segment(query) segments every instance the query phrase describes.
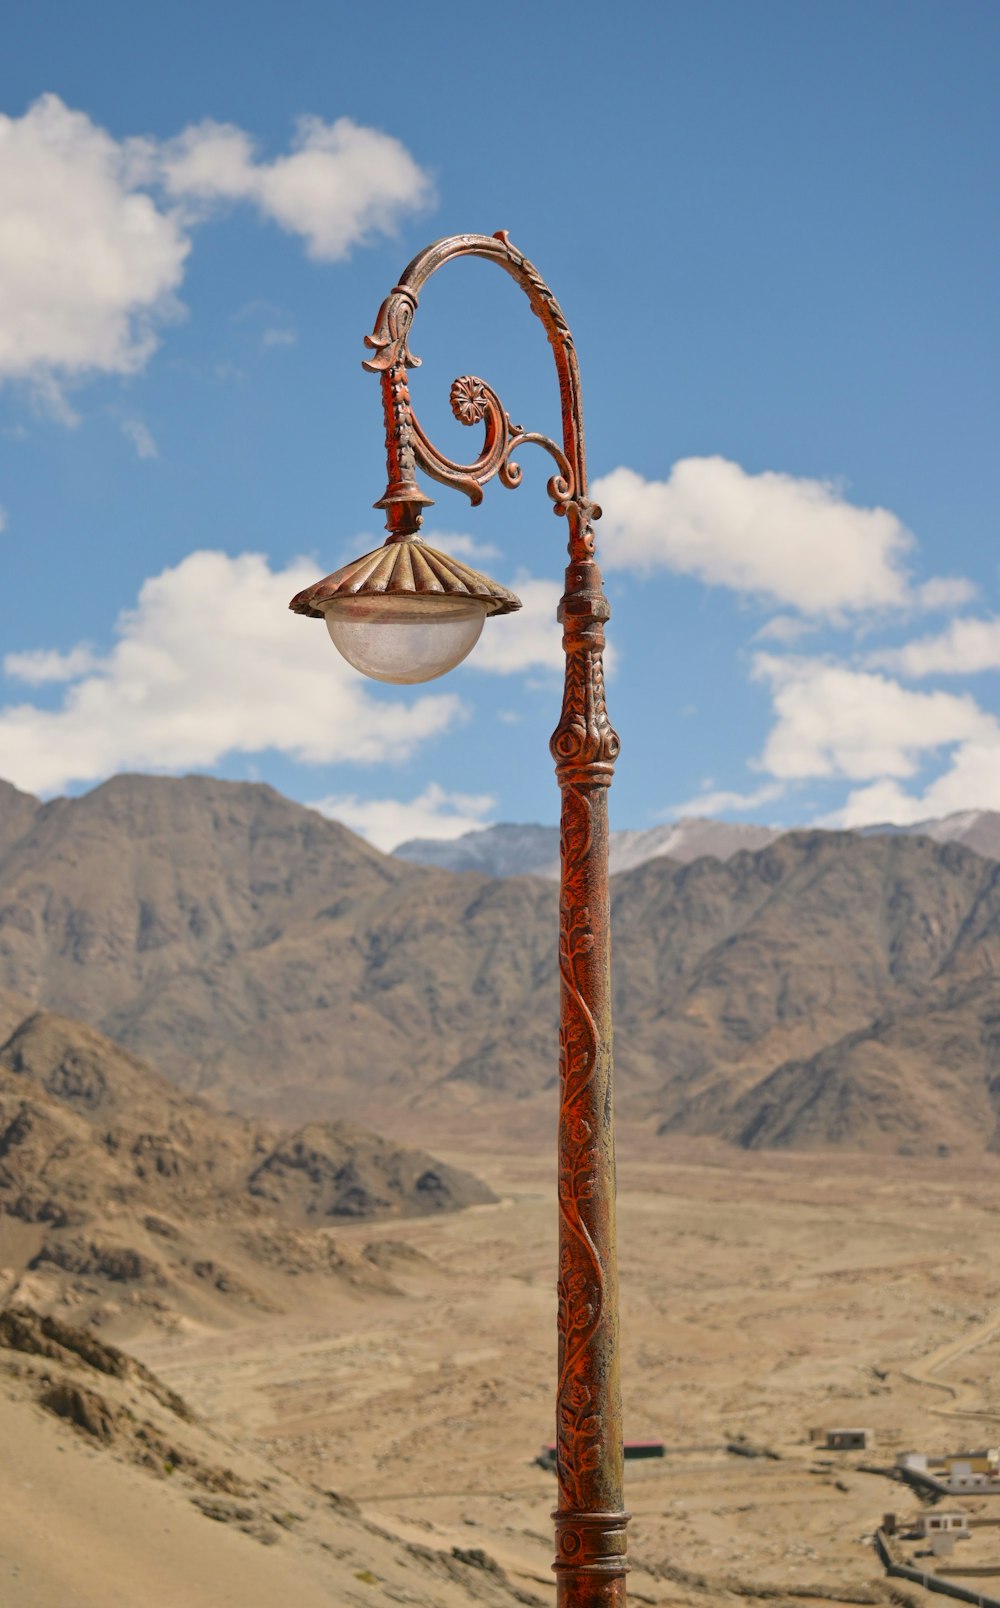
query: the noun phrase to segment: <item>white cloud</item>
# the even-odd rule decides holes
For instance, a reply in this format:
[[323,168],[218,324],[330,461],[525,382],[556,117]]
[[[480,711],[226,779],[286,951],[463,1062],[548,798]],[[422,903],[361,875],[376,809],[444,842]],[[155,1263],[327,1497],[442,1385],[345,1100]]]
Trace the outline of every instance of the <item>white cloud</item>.
[[500,556],[500,551],[495,545],[461,533],[432,533],[422,533],[425,543],[429,546],[473,564],[494,560]]
[[155,459],[159,455],[155,440],[147,426],[140,420],[132,416],[123,420],[121,427],[123,432],[132,443],[140,459]]
[[[843,626],[851,615],[867,628],[886,612],[953,611],[966,605],[977,595],[973,584],[961,576],[937,576],[918,584],[910,574],[916,540],[891,510],[853,506],[835,484],[770,472],[754,475],[719,457],[680,460],[665,481],[647,481],[629,468],[619,468],[595,483],[594,493],[604,510],[600,556],[607,570],[628,569],[644,576],[661,568],[698,577],[781,607],[756,633],[755,641],[790,648],[822,624]],[[756,652],[752,675],[770,687],[774,719],[762,752],[749,768],[767,779],[744,790],[704,784],[700,793],[677,810],[700,814],[747,810],[771,802],[797,782],[826,779],[856,783],[837,823],[882,819],[909,820],[1000,799],[1000,723],[968,694],[907,688],[885,670],[912,677],[1000,668],[1000,620],[953,619],[944,631],[890,651],[868,653],[860,667],[800,653]],[[929,785],[922,781],[932,769],[941,772]]]
[[1000,669],[1000,617],[983,619],[957,618],[941,633],[915,640],[898,649],[882,651],[871,656],[871,662],[913,678],[936,674],[965,675]]
[[[775,718],[762,752],[750,768],[767,779],[750,791],[716,790],[706,782],[700,795],[671,810],[671,814],[713,814],[751,809],[780,797],[795,784],[817,780],[854,782],[842,806],[820,818],[819,825],[849,828],[882,822],[907,824],[963,810],[1000,807],[1000,721],[968,695],[912,690],[883,674],[852,668],[832,660],[760,653],[754,658],[753,677],[770,687]],[[915,780],[933,767],[939,772],[928,782]]]
[[[315,578],[315,565],[300,560],[275,573],[262,555],[199,551],[144,583],[135,607],[118,618],[115,646],[97,666],[80,656],[59,708],[53,710],[25,704],[0,707],[0,767],[4,776],[30,792],[52,792],[73,781],[92,781],[126,768],[172,771],[215,765],[225,754],[275,750],[306,763],[401,761],[462,718],[463,708],[455,694],[422,695],[412,701],[379,696],[338,657],[321,622],[305,620],[288,612],[289,597]],[[14,674],[35,671],[45,666],[45,654],[14,656]],[[48,668],[66,668],[72,656],[53,655]]]
[[850,829],[862,826],[883,824],[910,825],[929,817],[929,811],[924,808],[919,797],[908,793],[897,781],[885,778],[861,788],[853,789],[842,807],[826,816],[819,824],[836,829]]
[[783,795],[786,789],[784,783],[768,782],[748,792],[733,790],[713,790],[708,783],[699,794],[682,803],[671,806],[662,813],[665,819],[681,818],[691,816],[712,816],[728,812],[745,812],[775,801]]
[[69,400],[64,379],[58,379],[53,373],[45,373],[40,368],[31,375],[29,396],[33,411],[39,416],[49,419],[70,429],[74,429],[81,423],[81,416]]
[[974,583],[963,577],[935,577],[922,584],[918,589],[918,604],[926,612],[945,612],[971,602],[977,595],[978,590]]
[[[594,496],[605,511],[601,526],[601,560],[606,569],[630,569],[644,575],[661,567],[773,601],[807,615],[837,619],[847,612],[921,606],[921,595],[912,588],[906,566],[916,540],[895,514],[884,508],[862,508],[848,502],[834,483],[769,471],[751,475],[736,464],[717,456],[678,460],[667,481],[650,481],[622,466],[594,483]],[[928,606],[941,607],[944,597],[969,596],[968,582],[937,580],[924,585]]]
[[980,737],[961,743],[947,768],[921,791],[908,792],[894,780],[883,779],[867,787],[853,790],[832,823],[849,827],[886,821],[898,824],[911,824],[970,809],[1000,809],[1000,726],[994,721],[992,731],[986,729]]
[[298,341],[298,334],[296,330],[286,327],[268,327],[261,333],[261,344],[265,349],[286,348],[296,345]]
[[998,728],[993,717],[982,711],[971,697],[941,692],[915,692],[884,676],[824,660],[758,654],[754,664],[754,677],[771,685],[777,719],[761,755],[760,768],[783,780],[840,776],[855,780],[914,775],[922,758],[953,744],[986,738]]
[[532,669],[563,670],[562,630],[555,617],[563,588],[558,582],[518,574],[511,587],[522,601],[522,610],[486,621],[479,643],[467,662],[470,667],[481,671],[502,674],[512,674]]
[[354,795],[332,795],[312,803],[311,807],[328,817],[338,820],[387,853],[412,837],[452,840],[489,823],[486,819],[498,801],[490,795],[470,795],[448,792],[432,782],[418,797],[408,801],[389,799],[363,800]]
[[817,621],[780,613],[766,622],[754,635],[753,641],[774,641],[786,646],[792,645],[817,628]]
[[265,217],[304,239],[309,256],[325,261],[339,260],[378,233],[391,233],[400,217],[430,200],[430,181],[398,140],[343,118],[329,125],[314,117],[299,122],[292,153],[267,162],[257,160],[250,136],[239,129],[208,123],[191,128],[164,145],[148,139],[118,140],[50,93],[35,102],[21,118],[0,115],[0,380],[29,380],[43,407],[66,423],[76,422],[63,386],[92,372],[131,374],[142,368],[157,345],[159,326],[182,310],[177,299],[191,245],[191,228],[225,203],[248,200]]
[[376,234],[392,234],[400,215],[426,206],[433,196],[430,181],[403,145],[393,137],[342,118],[329,125],[315,117],[303,117],[297,123],[292,153],[269,162],[257,160],[252,138],[237,127],[205,121],[150,153],[153,166],[161,173],[168,195],[204,203],[245,200],[255,205],[264,217],[305,238],[307,253],[317,261],[338,261]]
[[181,282],[190,243],[175,213],[160,211],[152,199],[130,186],[124,148],[83,113],[69,110],[57,96],[45,95],[19,119],[0,115],[0,378],[32,378],[56,371],[70,375],[92,370],[128,373],[141,368],[156,344],[154,325],[177,308],[173,297]]
[[79,644],[65,654],[55,650],[34,650],[7,654],[3,661],[4,673],[10,678],[31,685],[74,681],[87,674],[104,668],[103,663],[88,644]]

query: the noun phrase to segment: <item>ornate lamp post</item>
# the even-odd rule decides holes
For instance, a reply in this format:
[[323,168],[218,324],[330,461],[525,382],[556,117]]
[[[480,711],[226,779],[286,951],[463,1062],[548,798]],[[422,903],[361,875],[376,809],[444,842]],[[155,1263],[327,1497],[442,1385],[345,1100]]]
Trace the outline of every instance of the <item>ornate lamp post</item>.
[[[511,454],[525,443],[543,447],[556,463],[548,488],[555,512],[568,520],[569,562],[559,612],[567,663],[561,716],[550,745],[562,794],[559,964],[561,984],[559,1162],[559,1250],[556,1562],[559,1608],[624,1608],[627,1516],[622,1509],[623,1454],[619,1374],[610,987],[607,792],[620,744],[607,716],[602,661],[605,622],[610,612],[595,559],[593,524],[601,510],[588,500],[580,383],[575,346],[559,304],[538,272],[501,231],[494,236],[458,235],[431,244],[412,261],[380,309],[364,368],[381,375],[389,480],[378,507],[386,509],[386,543],[298,594],[289,606],[298,613],[325,620],[333,641],[354,666],[379,679],[398,682],[426,681],[458,664],[474,646],[486,617],[521,607],[512,592],[423,543],[419,533],[423,509],[433,501],[417,486],[416,469],[481,503],[483,485],[494,476],[513,489],[522,475]],[[562,406],[563,445],[513,424],[493,390],[478,377],[462,377],[451,386],[451,406],[460,423],[485,425],[485,444],[474,463],[461,465],[441,454],[424,433],[411,407],[407,370],[418,365],[407,341],[421,288],[437,268],[462,255],[495,261],[523,288],[555,352]]]

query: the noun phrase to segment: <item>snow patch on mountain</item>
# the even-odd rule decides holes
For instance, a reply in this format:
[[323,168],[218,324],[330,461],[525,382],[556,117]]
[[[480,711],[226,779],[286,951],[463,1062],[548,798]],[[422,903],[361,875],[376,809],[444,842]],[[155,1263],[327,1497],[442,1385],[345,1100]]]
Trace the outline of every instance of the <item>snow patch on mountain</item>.
[[[392,853],[401,860],[456,871],[472,871],[495,877],[531,874],[557,880],[559,873],[559,828],[534,824],[501,823],[470,831],[454,840],[414,839],[399,845]],[[665,857],[685,863],[707,856],[723,861],[744,850],[757,851],[795,828],[736,823],[704,818],[689,817],[643,830],[624,830],[611,833],[609,843],[611,873],[632,869],[654,858]],[[856,829],[863,836],[894,835],[925,836],[939,842],[957,842],[986,857],[1000,859],[1000,811],[966,810],[938,819],[903,826],[887,823]]]

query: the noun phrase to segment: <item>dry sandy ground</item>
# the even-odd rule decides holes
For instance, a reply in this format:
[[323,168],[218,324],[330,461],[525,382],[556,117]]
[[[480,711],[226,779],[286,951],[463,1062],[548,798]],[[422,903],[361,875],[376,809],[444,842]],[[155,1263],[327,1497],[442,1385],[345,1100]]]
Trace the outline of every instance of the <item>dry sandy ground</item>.
[[5,1608],[272,1608],[293,1601],[297,1608],[390,1608],[399,1603],[416,1608],[513,1608],[528,1601],[481,1552],[410,1542],[363,1518],[352,1504],[286,1473],[195,1416],[151,1378],[126,1365],[123,1374],[105,1371],[121,1360],[87,1347],[83,1332],[63,1328],[55,1334],[22,1309],[5,1331],[0,1368],[0,1599]]
[[[629,1468],[626,1501],[632,1512],[630,1601],[703,1604],[732,1590],[787,1600],[823,1595],[835,1602],[877,1600],[885,1588],[867,1539],[885,1510],[914,1511],[913,1493],[859,1464],[890,1464],[900,1449],[944,1450],[1000,1439],[999,1338],[1000,1266],[995,1247],[1000,1195],[1000,1162],[775,1154],[749,1155],[625,1130],[618,1141],[625,1435],[664,1439],[667,1459]],[[223,1336],[149,1337],[132,1348],[214,1422],[295,1473],[358,1498],[366,1517],[409,1539],[444,1548],[483,1548],[528,1596],[552,1602],[550,1521],[555,1479],[532,1463],[552,1431],[554,1194],[552,1158],[537,1137],[513,1155],[471,1138],[444,1156],[478,1171],[501,1196],[501,1204],[447,1217],[338,1231],[342,1237],[384,1238],[387,1265],[405,1297],[367,1296]],[[866,1457],[820,1453],[807,1441],[810,1425],[870,1425],[877,1449]],[[740,1437],[777,1457],[737,1456],[726,1447]],[[339,1601],[334,1571],[329,1602]]]
[[0,1397],[0,1601],[8,1608],[179,1608],[269,1608],[290,1599],[300,1608],[329,1608],[331,1598],[317,1569],[285,1548],[265,1548],[241,1531],[209,1522],[181,1494],[90,1447],[70,1432],[52,1428],[32,1404]]

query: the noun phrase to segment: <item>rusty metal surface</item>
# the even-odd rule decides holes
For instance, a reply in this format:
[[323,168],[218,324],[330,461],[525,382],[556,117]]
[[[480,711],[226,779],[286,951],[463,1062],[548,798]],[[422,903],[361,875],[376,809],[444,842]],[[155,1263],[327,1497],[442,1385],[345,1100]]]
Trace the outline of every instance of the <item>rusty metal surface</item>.
[[[379,311],[364,367],[381,377],[388,469],[386,492],[375,506],[386,509],[387,544],[413,544],[430,498],[417,483],[417,470],[480,503],[483,485],[496,475],[507,488],[517,487],[522,474],[512,455],[523,445],[540,445],[556,465],[547,487],[556,514],[567,518],[569,561],[559,614],[567,663],[562,713],[550,745],[562,794],[559,964],[561,991],[558,1199],[560,1216],[558,1329],[556,1570],[558,1608],[625,1608],[627,1567],[619,1368],[611,1029],[607,793],[620,743],[606,711],[602,652],[609,609],[594,556],[594,523],[601,511],[588,498],[580,380],[574,341],[559,304],[538,271],[501,230],[495,235],[457,235],[435,242],[413,259]],[[495,262],[518,283],[545,329],[555,358],[561,396],[562,445],[513,423],[493,389],[478,376],[460,376],[451,387],[452,412],[463,425],[484,425],[483,449],[470,464],[453,462],[431,443],[414,414],[407,371],[419,365],[408,344],[421,287],[444,263],[467,255]]]
[[289,605],[292,611],[314,618],[322,618],[327,605],[336,597],[363,596],[434,596],[473,597],[485,602],[488,614],[509,613],[522,607],[514,593],[458,560],[426,545],[418,535],[393,540],[353,561],[296,595]]
[[565,1608],[616,1608],[625,1603],[626,1516],[622,1511],[623,1454],[619,1372],[610,985],[607,791],[620,745],[606,711],[602,655],[603,623],[609,612],[593,557],[568,566],[562,606],[566,675],[562,714],[550,744],[562,793],[559,969],[561,991],[559,1165],[559,1336],[557,1404],[557,1463],[560,1503],[555,1515],[560,1604]]
[[[552,456],[556,469],[547,486],[556,512],[570,519],[570,557],[584,557],[580,547],[589,530],[589,552],[593,553],[592,519],[600,515],[586,498],[586,474],[579,370],[572,336],[558,302],[534,265],[513,246],[504,230],[493,236],[458,235],[432,243],[411,262],[380,309],[373,333],[364,340],[375,355],[365,361],[365,368],[381,376],[386,433],[388,484],[376,507],[385,508],[390,539],[418,531],[424,508],[433,502],[415,480],[418,467],[435,480],[464,492],[475,506],[482,500],[482,486],[496,474],[509,489],[518,486],[522,474],[512,455],[521,445],[538,445]],[[420,359],[410,351],[409,338],[421,288],[438,268],[454,258],[471,255],[494,261],[518,282],[545,328],[556,360],[562,408],[563,445],[513,423],[491,386],[476,376],[458,377],[451,388],[452,412],[463,425],[485,425],[484,445],[476,460],[460,465],[439,451],[429,440],[414,412],[406,370],[420,366]]]

